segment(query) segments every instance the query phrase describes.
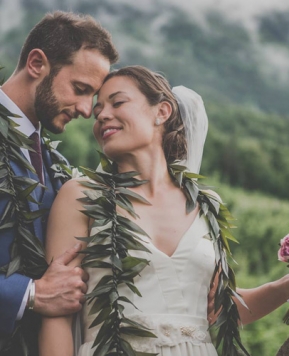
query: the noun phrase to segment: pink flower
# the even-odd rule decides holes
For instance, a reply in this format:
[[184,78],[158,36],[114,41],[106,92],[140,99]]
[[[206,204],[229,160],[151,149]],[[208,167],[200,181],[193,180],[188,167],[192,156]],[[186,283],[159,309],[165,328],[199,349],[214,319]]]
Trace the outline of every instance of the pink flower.
[[289,261],[289,234],[282,239],[281,238],[280,244],[280,248],[278,252],[278,260],[288,263]]

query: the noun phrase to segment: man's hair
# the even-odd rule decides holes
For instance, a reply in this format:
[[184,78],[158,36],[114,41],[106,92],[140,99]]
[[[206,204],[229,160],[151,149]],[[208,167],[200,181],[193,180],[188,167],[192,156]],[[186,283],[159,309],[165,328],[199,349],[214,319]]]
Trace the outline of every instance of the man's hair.
[[110,33],[106,30],[90,16],[86,15],[77,14],[70,12],[55,11],[55,12],[46,14],[42,20],[37,24],[33,28],[26,39],[21,51],[17,68],[17,72],[25,67],[30,51],[36,48],[40,49],[44,52],[48,59],[52,68],[56,67],[60,68],[73,62],[73,55],[82,48],[87,49],[96,49],[112,64],[118,60],[118,53],[112,42]]

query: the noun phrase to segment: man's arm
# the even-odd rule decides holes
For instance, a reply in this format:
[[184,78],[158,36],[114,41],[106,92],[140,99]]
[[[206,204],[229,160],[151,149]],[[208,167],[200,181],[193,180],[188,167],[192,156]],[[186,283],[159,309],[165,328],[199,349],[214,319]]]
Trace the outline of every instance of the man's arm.
[[8,335],[12,333],[14,329],[17,316],[19,310],[30,279],[27,277],[16,273],[6,278],[5,274],[0,274],[0,335]]
[[[35,281],[35,298],[34,311],[46,316],[60,316],[74,313],[80,310],[84,300],[83,296],[87,290],[86,282],[88,278],[87,274],[79,267],[73,267],[68,265],[78,256],[78,252],[81,248],[81,244],[76,244],[52,262],[47,270],[41,279]],[[0,273],[0,335],[8,335],[13,332],[18,313],[30,279],[30,278],[16,273],[8,277]]]

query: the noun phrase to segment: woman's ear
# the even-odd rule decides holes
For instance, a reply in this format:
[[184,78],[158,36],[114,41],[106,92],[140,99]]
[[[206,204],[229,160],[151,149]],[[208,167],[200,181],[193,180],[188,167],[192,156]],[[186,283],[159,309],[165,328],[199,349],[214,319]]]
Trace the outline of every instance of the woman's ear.
[[29,74],[33,79],[43,78],[49,74],[50,70],[50,65],[48,60],[44,52],[40,49],[35,49],[31,50],[27,58],[26,67]]
[[166,101],[164,101],[158,104],[158,112],[157,117],[159,120],[161,125],[162,124],[171,116],[172,111],[172,107],[170,103]]

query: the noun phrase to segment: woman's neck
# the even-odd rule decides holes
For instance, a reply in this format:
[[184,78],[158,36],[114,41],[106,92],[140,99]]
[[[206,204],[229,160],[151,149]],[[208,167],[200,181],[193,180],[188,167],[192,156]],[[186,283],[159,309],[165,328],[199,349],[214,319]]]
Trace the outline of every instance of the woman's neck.
[[119,174],[130,171],[135,171],[140,174],[135,178],[142,180],[147,180],[149,182],[139,187],[134,188],[134,190],[138,190],[145,194],[147,197],[155,195],[159,190],[161,186],[162,188],[174,185],[167,168],[167,163],[165,158],[163,152],[159,153],[155,152],[154,154],[146,154],[146,153],[135,155],[131,155],[123,160],[117,162]]

